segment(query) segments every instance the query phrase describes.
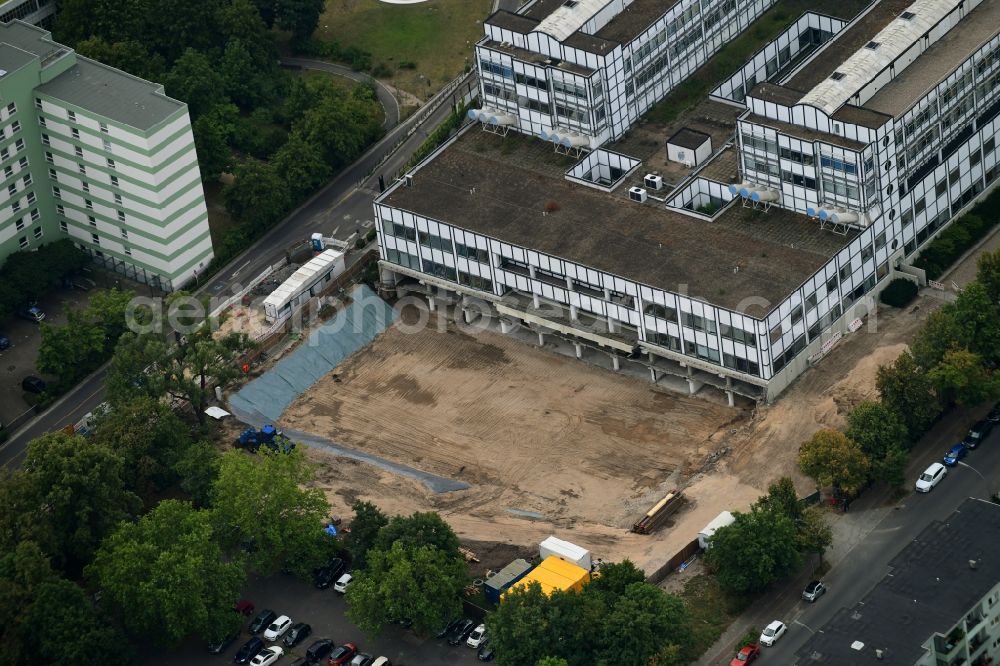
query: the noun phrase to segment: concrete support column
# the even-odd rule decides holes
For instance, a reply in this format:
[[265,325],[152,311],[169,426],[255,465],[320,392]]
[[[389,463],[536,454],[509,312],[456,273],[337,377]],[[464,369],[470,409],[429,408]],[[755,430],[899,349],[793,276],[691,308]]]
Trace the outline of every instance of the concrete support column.
[[539,297],[538,295],[533,293],[532,295],[533,307],[536,310],[540,308],[540,302]]
[[575,342],[574,345],[575,348],[576,358],[581,359],[582,359],[583,352],[583,348],[580,342]]
[[689,390],[689,395],[694,395],[700,387],[698,383],[691,379],[687,379]]
[[620,357],[616,354],[610,354],[611,358],[614,371],[620,371]]
[[537,278],[536,277],[536,267],[531,265],[530,264],[528,268],[529,270],[529,276],[533,279]]
[[537,331],[538,338],[538,342],[539,346],[544,346],[544,336],[543,332],[539,330],[540,331]]
[[500,321],[500,327],[501,333],[505,334],[509,334],[513,328],[513,324],[505,319],[501,318]]
[[434,296],[428,296],[429,311],[434,312],[436,311],[436,304]]
[[464,307],[462,308],[464,320],[466,324],[470,324],[475,320],[475,316],[472,310]]
[[574,321],[578,321],[578,310],[577,306],[570,304],[570,320],[576,322]]
[[655,361],[654,355],[652,352],[648,352],[648,360],[650,363],[654,363]]
[[651,377],[651,381],[655,384],[657,381],[657,371],[653,367],[649,368]]
[[396,273],[389,269],[384,267],[380,267],[379,271],[380,277],[380,282],[390,287],[395,285],[396,281]]
[[726,390],[726,394],[728,399],[728,405],[731,407],[735,407],[735,395],[733,391]]
[[573,290],[573,280],[570,276],[566,276],[565,281],[566,279],[566,288],[571,291]]
[[610,317],[607,320],[607,327],[609,333],[616,333],[616,320]]

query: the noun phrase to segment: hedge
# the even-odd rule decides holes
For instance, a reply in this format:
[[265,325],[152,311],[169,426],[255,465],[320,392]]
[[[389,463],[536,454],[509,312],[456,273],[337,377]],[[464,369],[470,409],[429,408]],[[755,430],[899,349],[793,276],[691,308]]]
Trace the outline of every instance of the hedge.
[[925,270],[927,279],[935,280],[947,270],[970,248],[989,233],[1000,220],[1000,190],[996,190],[975,206],[969,212],[953,222],[933,241],[924,248],[919,258],[914,262],[914,266]]
[[889,283],[880,295],[881,302],[892,307],[902,308],[909,304],[916,296],[918,292],[918,287],[914,282],[905,278],[896,278]]

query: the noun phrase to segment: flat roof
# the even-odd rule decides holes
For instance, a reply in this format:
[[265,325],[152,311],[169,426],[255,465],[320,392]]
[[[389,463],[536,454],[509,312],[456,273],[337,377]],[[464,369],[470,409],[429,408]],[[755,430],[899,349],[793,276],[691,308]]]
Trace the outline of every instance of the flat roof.
[[976,50],[1000,31],[1000,0],[984,0],[955,26],[933,44],[866,103],[865,107],[897,117],[909,110],[928,90],[946,77],[949,73],[972,55]]
[[60,53],[69,53],[71,49],[52,40],[48,31],[19,20],[0,23],[0,41],[33,55],[43,60]]
[[144,80],[90,59],[78,55],[76,64],[49,82],[39,87],[38,91],[125,125],[144,131],[148,130],[184,109],[186,105],[165,95],[161,85]]
[[[838,666],[873,663],[914,664],[927,652],[921,646],[936,633],[945,634],[1000,580],[1000,558],[995,557],[997,544],[1000,540],[1000,506],[984,500],[968,498],[946,520],[932,522],[890,562],[891,573],[886,576],[861,600],[850,608],[841,608],[831,621],[817,631],[796,654],[795,665],[829,664]],[[851,647],[855,640],[864,644],[860,651]],[[875,649],[883,650],[883,661],[875,657]],[[974,570],[968,565],[973,558],[978,561]]]
[[711,136],[703,132],[684,127],[675,132],[667,141],[667,143],[694,150],[698,148],[706,142],[711,140]]
[[599,38],[626,43],[630,42],[643,32],[657,19],[662,16],[681,0],[635,0],[594,34]]
[[[642,283],[674,292],[682,290],[696,298],[734,310],[750,297],[760,297],[776,305],[823,265],[857,234],[839,235],[819,228],[818,222],[775,206],[767,212],[752,211],[735,204],[711,223],[677,212],[651,201],[643,205],[629,200],[624,187],[610,194],[565,180],[563,173],[578,160],[554,153],[552,144],[511,132],[504,138],[471,126],[453,143],[414,173],[412,187],[397,187],[378,202]],[[543,216],[545,209],[558,209]]]
[[[833,119],[874,129],[880,127],[890,120],[891,116],[882,113],[865,107],[860,107],[844,103],[836,112],[831,115]],[[801,91],[785,86],[762,81],[749,91],[748,96],[790,107],[800,103],[805,94]]]
[[534,31],[540,21],[524,15],[517,14],[504,10],[498,10],[492,14],[486,19],[486,23],[492,25],[522,34],[526,34]]
[[880,0],[862,17],[855,21],[847,28],[838,33],[822,47],[818,53],[800,70],[789,79],[783,82],[789,88],[807,91],[811,90],[818,84],[828,78],[852,55],[864,46],[903,11],[912,4],[914,0]]
[[36,60],[36,56],[21,49],[6,43],[0,43],[0,68],[6,72],[13,72]]
[[488,40],[483,43],[483,46],[508,54],[522,61],[544,66],[552,67],[583,76],[591,76],[595,70],[575,63],[560,60],[542,53],[535,52],[511,45],[504,46],[500,41]]

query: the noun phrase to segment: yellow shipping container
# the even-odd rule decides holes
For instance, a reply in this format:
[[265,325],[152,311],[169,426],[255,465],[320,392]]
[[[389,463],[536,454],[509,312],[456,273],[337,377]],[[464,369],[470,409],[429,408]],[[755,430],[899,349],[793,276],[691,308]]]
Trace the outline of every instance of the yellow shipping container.
[[555,556],[549,556],[539,565],[505,592],[502,599],[512,590],[527,587],[533,582],[538,583],[545,594],[550,595],[555,590],[572,591],[580,591],[585,583],[590,581],[590,572],[574,564],[565,561]]

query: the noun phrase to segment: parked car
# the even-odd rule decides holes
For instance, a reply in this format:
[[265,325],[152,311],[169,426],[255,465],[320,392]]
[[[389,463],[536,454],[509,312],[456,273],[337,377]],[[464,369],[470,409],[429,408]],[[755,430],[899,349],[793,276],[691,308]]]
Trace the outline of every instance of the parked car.
[[749,644],[742,647],[735,657],[730,661],[730,666],[742,666],[753,663],[761,654],[760,646],[757,644]]
[[486,628],[485,624],[478,624],[469,635],[466,641],[466,645],[471,648],[478,649],[485,639],[486,632]]
[[374,656],[363,653],[358,653],[353,657],[349,663],[349,666],[370,666],[374,662],[375,658]]
[[257,634],[264,630],[277,618],[277,614],[273,611],[269,609],[262,609],[250,623],[247,630],[252,634]]
[[338,593],[342,594],[346,593],[346,589],[351,583],[353,579],[352,574],[346,573],[339,577],[334,585],[334,591]]
[[0,334],[0,351],[6,350],[11,347],[11,343],[9,337],[3,334]]
[[493,647],[487,639],[480,647],[477,653],[477,657],[479,661],[484,662],[492,661],[495,657],[495,652]]
[[372,662],[371,666],[392,666],[391,661],[386,657],[380,656]]
[[333,570],[328,567],[323,567],[316,571],[314,578],[314,585],[316,588],[321,590],[329,588],[337,579],[335,578]]
[[966,436],[962,443],[969,449],[975,449],[979,444],[983,442],[992,430],[993,424],[989,419],[983,419],[974,424]]
[[952,447],[943,457],[943,461],[946,466],[954,466],[963,458],[964,458],[968,451],[964,444],[958,443]]
[[235,664],[249,664],[254,657],[264,649],[265,645],[263,641],[257,637],[252,637],[238,650],[233,660]]
[[787,629],[786,625],[782,621],[776,620],[770,623],[765,629],[760,636],[759,643],[770,647],[783,636]]
[[270,646],[256,655],[250,663],[250,666],[270,666],[279,660],[284,653],[283,649],[278,646]]
[[315,663],[329,655],[336,645],[332,639],[324,638],[313,642],[306,651],[306,657],[310,662]]
[[1000,402],[995,404],[995,405],[988,414],[986,418],[992,423],[996,424],[996,423],[1000,422]]
[[240,632],[236,631],[229,634],[217,641],[211,642],[207,645],[209,653],[214,654],[219,654],[225,651],[239,636]]
[[285,634],[282,642],[285,646],[290,648],[300,643],[311,634],[311,625],[299,622],[292,625]]
[[448,643],[453,646],[459,645],[466,640],[477,624],[472,620],[464,617],[452,630],[448,637]]
[[35,376],[27,376],[22,381],[21,385],[23,390],[27,392],[39,394],[44,392],[48,386],[45,381]]
[[917,492],[928,492],[939,483],[942,478],[947,474],[947,470],[945,466],[940,463],[936,462],[928,467],[920,476],[916,482],[915,488]]
[[815,580],[807,584],[802,593],[802,599],[810,603],[814,602],[825,593],[826,588],[821,581]]
[[276,641],[282,637],[287,630],[292,626],[292,619],[286,615],[282,615],[270,623],[263,635],[264,639],[270,641]]
[[352,643],[345,643],[344,645],[334,648],[329,655],[328,660],[329,666],[345,666],[357,654],[357,646]]
[[45,319],[46,315],[41,309],[36,306],[28,306],[17,311],[17,315],[22,318],[32,322],[39,323]]
[[439,630],[436,635],[436,638],[441,639],[445,638],[450,635],[451,631],[461,622],[462,622],[462,618],[457,618],[452,620]]

